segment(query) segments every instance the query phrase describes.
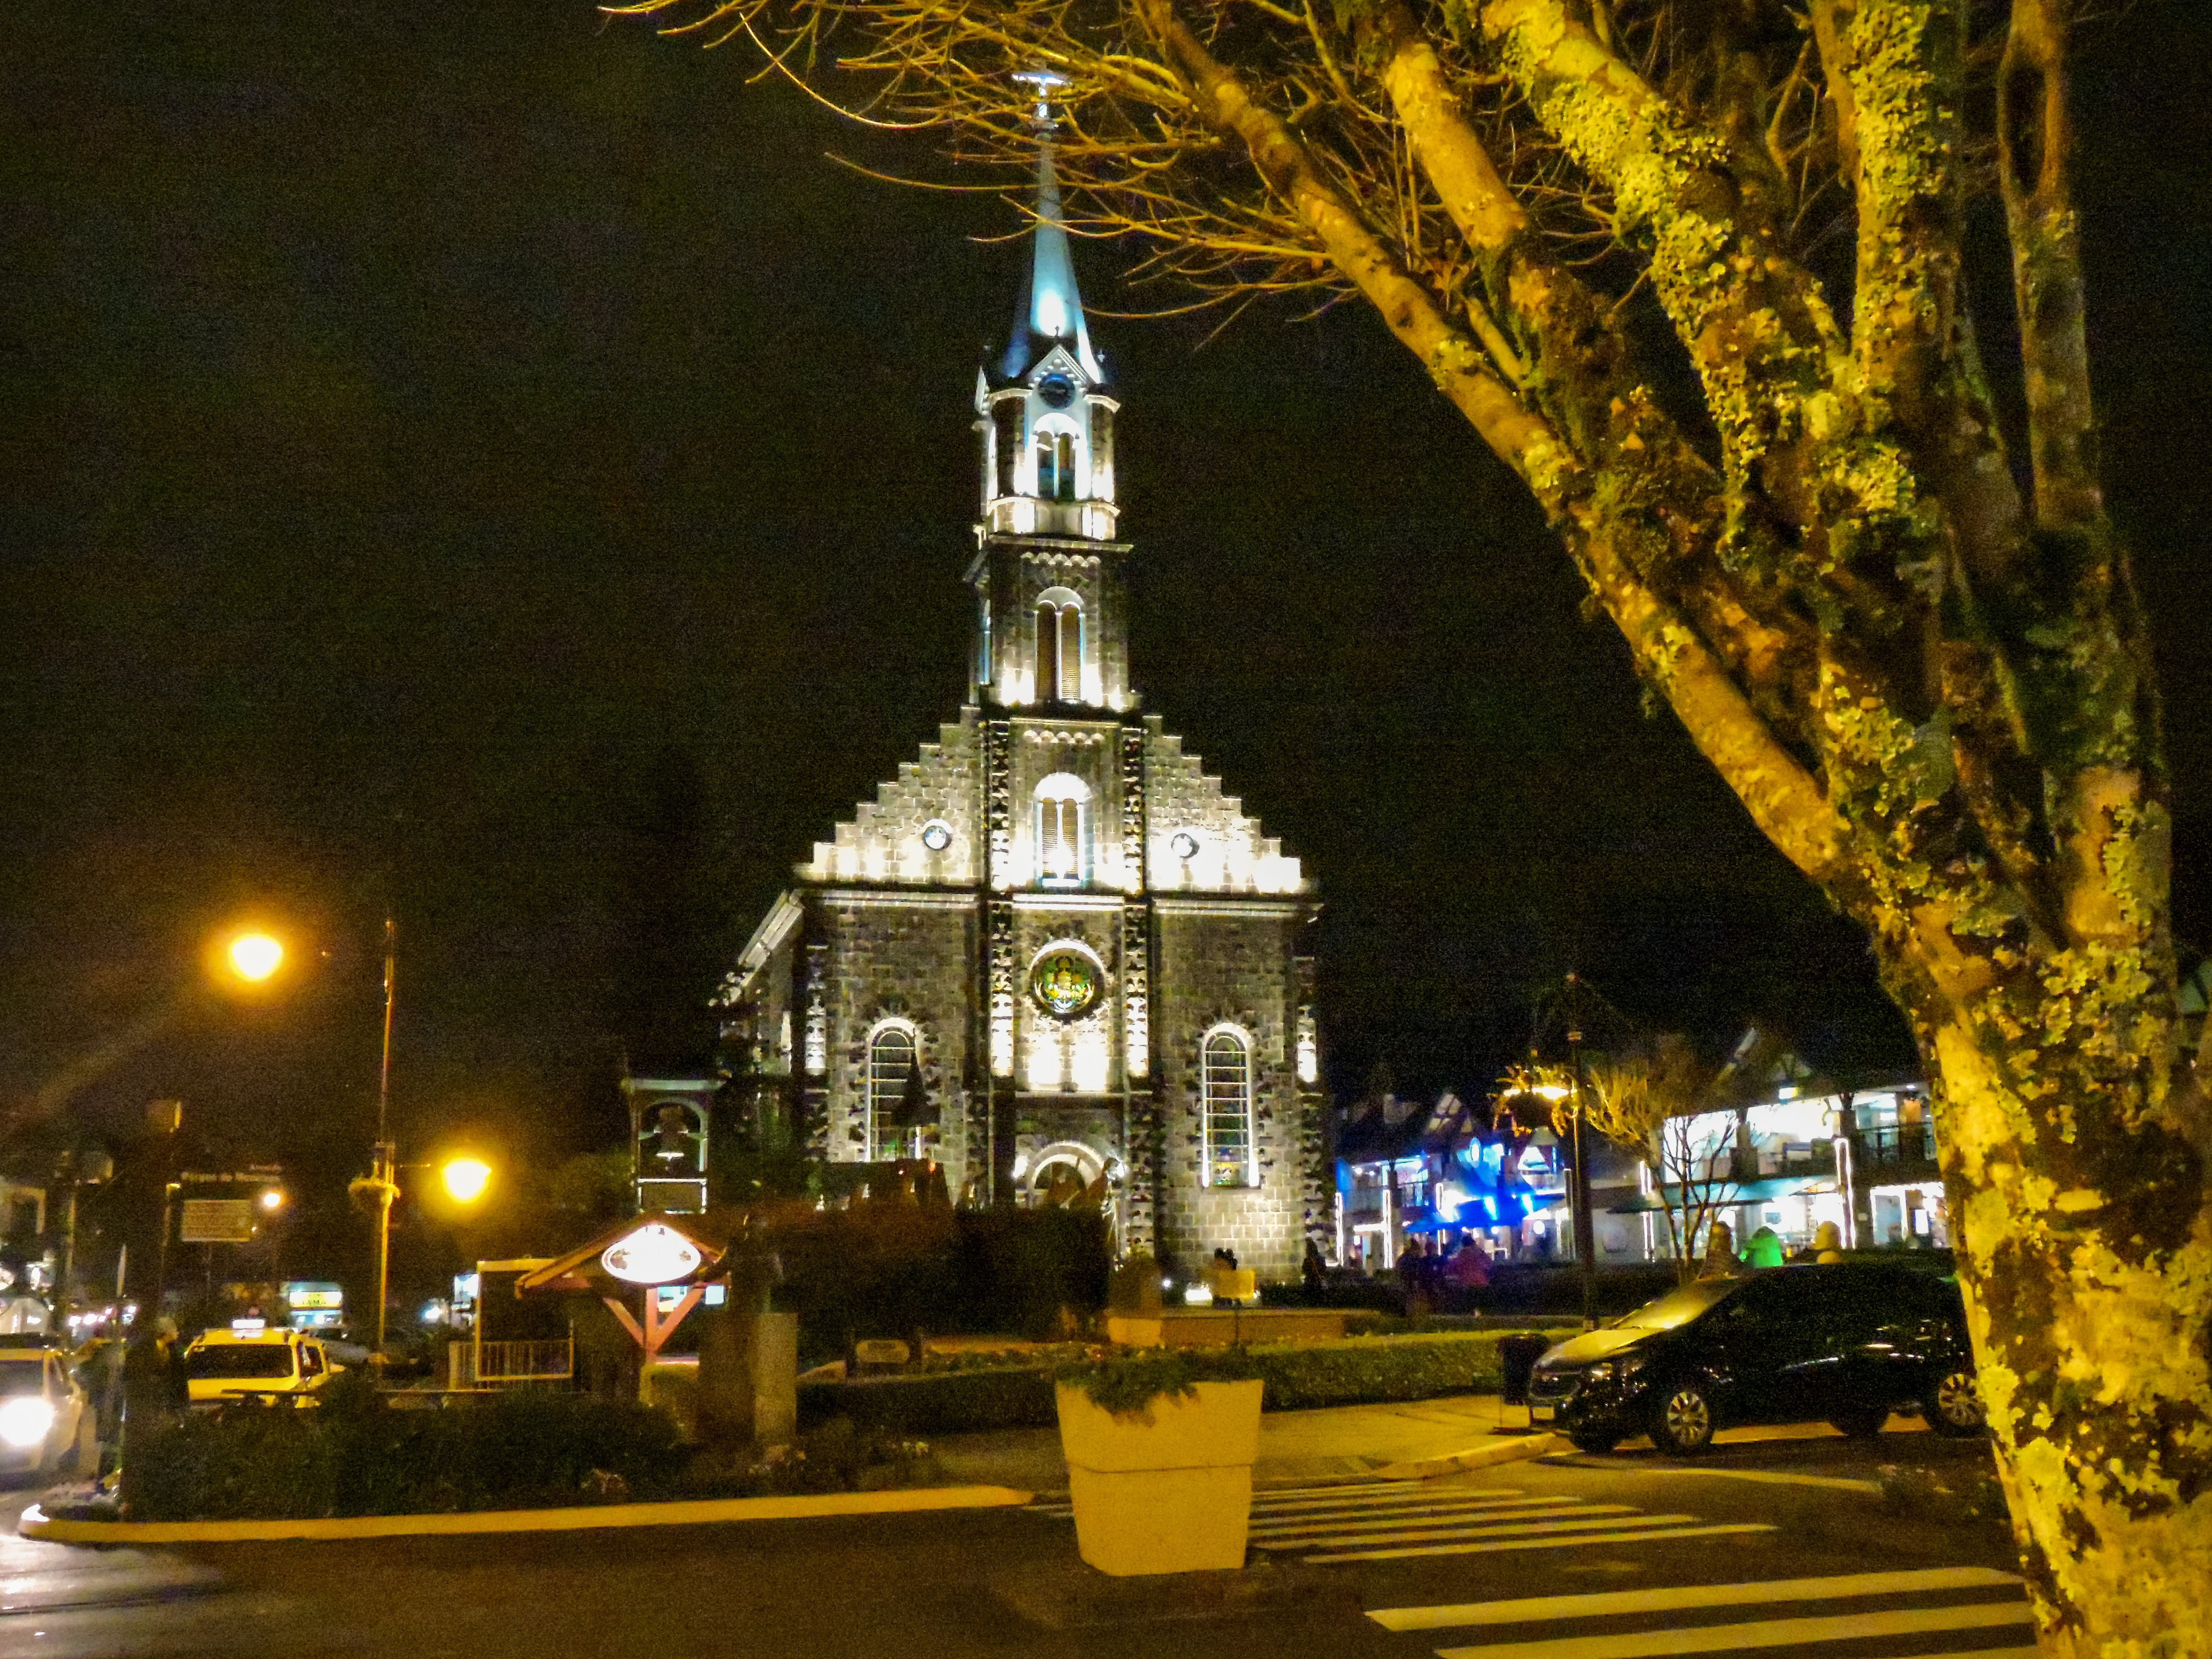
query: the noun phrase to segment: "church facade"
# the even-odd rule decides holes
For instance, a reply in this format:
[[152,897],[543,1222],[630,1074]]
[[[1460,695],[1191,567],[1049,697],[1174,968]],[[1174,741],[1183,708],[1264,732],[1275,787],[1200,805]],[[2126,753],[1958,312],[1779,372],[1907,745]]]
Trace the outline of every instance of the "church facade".
[[1310,936],[1318,902],[1299,865],[1138,701],[1131,682],[1115,460],[1116,400],[1088,331],[1047,151],[1029,280],[1007,348],[978,371],[975,399],[981,510],[965,576],[976,598],[968,698],[955,719],[821,843],[755,932],[724,988],[724,1029],[739,1060],[737,1091],[755,1136],[797,1143],[823,1165],[933,1160],[965,1202],[1032,1204],[1085,1187],[1107,1206],[1122,1250],[1147,1249],[1192,1267],[1224,1246],[1266,1279],[1296,1276],[1306,1239],[1331,1237]]

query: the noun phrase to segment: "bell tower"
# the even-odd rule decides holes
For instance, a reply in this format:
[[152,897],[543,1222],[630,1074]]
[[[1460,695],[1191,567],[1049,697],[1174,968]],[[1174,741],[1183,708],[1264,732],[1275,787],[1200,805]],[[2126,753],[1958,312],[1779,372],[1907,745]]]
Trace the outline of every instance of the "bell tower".
[[978,370],[975,402],[981,453],[978,553],[968,574],[977,596],[978,631],[971,677],[975,701],[986,706],[1118,713],[1131,708],[1120,562],[1128,549],[1118,540],[1113,423],[1119,407],[1089,335],[1055,175],[1049,97],[1060,77],[1035,71],[1018,77],[1034,87],[1039,144],[1030,266],[1007,344]]

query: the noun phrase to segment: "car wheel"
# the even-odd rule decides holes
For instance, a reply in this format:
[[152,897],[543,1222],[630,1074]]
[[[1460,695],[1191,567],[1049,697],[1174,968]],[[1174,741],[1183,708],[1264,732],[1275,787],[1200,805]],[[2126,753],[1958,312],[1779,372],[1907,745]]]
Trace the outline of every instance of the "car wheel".
[[1567,1438],[1577,1450],[1589,1454],[1601,1455],[1611,1452],[1620,1439],[1619,1433],[1590,1430],[1568,1431]]
[[1945,1372],[1928,1390],[1923,1400],[1923,1413],[1929,1426],[1937,1433],[1954,1437],[1976,1437],[1985,1432],[1985,1417],[1973,1372],[1961,1366]]
[[1884,1407],[1863,1407],[1840,1411],[1828,1419],[1830,1425],[1845,1437],[1852,1438],[1870,1438],[1879,1435],[1887,1423],[1889,1413]]
[[1682,1382],[1662,1391],[1654,1408],[1650,1425],[1650,1437],[1660,1450],[1674,1455],[1689,1455],[1703,1449],[1711,1443],[1715,1426],[1711,1402],[1699,1384]]

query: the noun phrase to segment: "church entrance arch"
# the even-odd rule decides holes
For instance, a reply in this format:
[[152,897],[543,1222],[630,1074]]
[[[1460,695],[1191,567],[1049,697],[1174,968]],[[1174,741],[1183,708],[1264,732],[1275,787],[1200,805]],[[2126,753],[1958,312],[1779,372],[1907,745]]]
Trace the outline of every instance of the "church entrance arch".
[[1091,1186],[1105,1170],[1104,1158],[1093,1149],[1079,1142],[1061,1141],[1041,1148],[1032,1158],[1024,1190],[1025,1201],[1032,1206],[1042,1206],[1057,1182],[1064,1193],[1072,1179],[1078,1192]]

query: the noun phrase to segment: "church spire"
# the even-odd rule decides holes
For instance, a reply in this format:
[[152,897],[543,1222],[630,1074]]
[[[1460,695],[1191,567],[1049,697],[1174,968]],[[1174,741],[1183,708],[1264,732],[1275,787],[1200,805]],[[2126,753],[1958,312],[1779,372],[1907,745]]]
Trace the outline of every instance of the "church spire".
[[1106,370],[1089,337],[1055,172],[1050,98],[1064,81],[1047,70],[1016,76],[1035,90],[1038,150],[1030,267],[1010,339],[977,370],[975,401],[982,486],[977,557],[969,571],[978,599],[976,647],[971,682],[979,702],[1002,707],[1039,705],[1122,712],[1134,705],[1127,678],[1121,578],[1113,432],[1118,404],[1106,388]]
[[1105,392],[1106,371],[1090,339],[1055,174],[1050,98],[1064,79],[1048,71],[1035,70],[1015,77],[1035,90],[1038,154],[1029,274],[1008,343],[978,373],[975,404],[982,447],[982,526],[984,533],[1061,536],[1102,542],[1115,538],[1116,516],[1112,429],[1115,402]]
[[1046,70],[1024,72],[1015,78],[1034,87],[1037,96],[1035,119],[1040,133],[1036,166],[1036,203],[1030,282],[1018,310],[1014,327],[1000,368],[1001,380],[1018,380],[1056,343],[1068,349],[1092,385],[1103,384],[1105,375],[1091,348],[1065,222],[1054,164],[1049,96],[1063,78]]

